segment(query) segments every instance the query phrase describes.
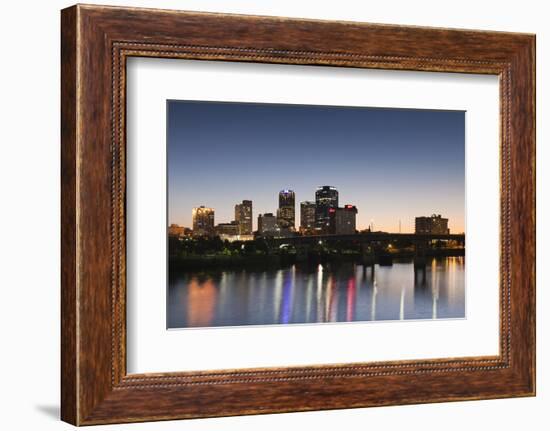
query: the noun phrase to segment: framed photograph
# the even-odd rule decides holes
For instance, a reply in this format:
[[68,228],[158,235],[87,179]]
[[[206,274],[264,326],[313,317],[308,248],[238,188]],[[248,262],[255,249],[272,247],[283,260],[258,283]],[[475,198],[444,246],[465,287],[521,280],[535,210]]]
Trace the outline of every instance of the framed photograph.
[[81,5],[62,10],[62,401],[62,420],[82,425],[528,396],[535,395],[535,35]]

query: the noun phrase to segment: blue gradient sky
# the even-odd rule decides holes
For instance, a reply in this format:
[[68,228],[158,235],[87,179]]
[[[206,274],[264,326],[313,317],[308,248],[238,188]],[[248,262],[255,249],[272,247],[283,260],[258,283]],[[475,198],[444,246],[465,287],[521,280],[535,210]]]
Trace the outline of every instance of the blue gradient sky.
[[375,230],[398,232],[400,219],[403,232],[414,232],[414,216],[436,213],[449,218],[449,227],[453,233],[464,232],[465,191],[465,113],[461,111],[446,111],[234,103],[168,101],[167,143],[168,147],[168,222],[191,227],[191,208],[202,205],[215,208],[215,224],[234,220],[234,204],[246,199],[253,200],[253,217],[256,230],[258,213],[276,212],[279,190],[289,188],[296,192],[296,225],[299,226],[299,201],[313,200],[317,185],[333,185],[339,190],[340,204],[354,204],[358,207],[357,229],[367,228],[372,219]]

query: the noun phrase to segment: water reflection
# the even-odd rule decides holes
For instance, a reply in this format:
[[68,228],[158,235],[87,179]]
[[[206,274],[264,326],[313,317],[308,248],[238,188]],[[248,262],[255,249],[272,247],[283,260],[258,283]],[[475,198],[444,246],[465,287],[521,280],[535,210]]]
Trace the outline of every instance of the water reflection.
[[308,266],[293,266],[281,269],[226,271],[214,271],[170,273],[168,293],[168,328],[252,325],[385,320],[460,318],[465,316],[464,257],[433,258],[424,268],[417,268],[409,261],[396,262],[391,266],[364,267],[353,263],[345,263]]

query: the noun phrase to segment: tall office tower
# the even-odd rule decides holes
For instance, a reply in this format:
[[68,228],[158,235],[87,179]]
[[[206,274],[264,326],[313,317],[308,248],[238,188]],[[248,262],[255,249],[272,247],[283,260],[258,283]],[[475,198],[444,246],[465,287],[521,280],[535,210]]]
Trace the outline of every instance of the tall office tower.
[[279,192],[279,208],[277,214],[278,224],[281,229],[285,229],[293,231],[295,228],[295,195],[294,191],[285,189]]
[[315,202],[311,201],[305,201],[300,203],[300,231],[304,234],[310,234],[314,232],[315,228],[315,218],[316,206]]
[[450,232],[448,225],[448,218],[442,218],[441,215],[432,214],[432,215],[428,217],[423,217],[425,216],[415,218],[415,234],[449,234]]
[[358,212],[357,208],[353,205],[348,204],[341,208],[329,208],[330,224],[330,234],[346,235],[355,234],[356,232],[356,216]]
[[239,226],[239,235],[251,235],[253,231],[252,210],[252,200],[243,200],[241,204],[235,205],[235,220]]
[[192,212],[193,232],[193,236],[210,236],[214,235],[215,231],[214,226],[214,208],[208,208],[201,206],[197,208],[193,208]]
[[329,233],[330,229],[330,215],[329,211],[332,207],[333,209],[338,207],[338,191],[333,186],[320,186],[315,193],[315,201],[316,205],[315,216],[315,230],[319,233]]

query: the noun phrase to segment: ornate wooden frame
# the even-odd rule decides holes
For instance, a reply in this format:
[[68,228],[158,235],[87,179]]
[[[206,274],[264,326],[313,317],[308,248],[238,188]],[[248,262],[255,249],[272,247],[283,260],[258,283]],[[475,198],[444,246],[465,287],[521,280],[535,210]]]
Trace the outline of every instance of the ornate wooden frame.
[[[62,376],[61,419],[77,425],[374,406],[535,395],[535,35],[261,17],[79,5],[62,10],[62,96]],[[493,357],[448,358],[433,360],[343,364],[323,366],[126,375],[125,359],[125,67],[128,56],[138,56],[233,61],[492,74],[500,76],[501,136],[501,204],[500,355]]]

